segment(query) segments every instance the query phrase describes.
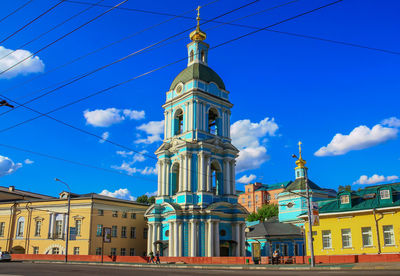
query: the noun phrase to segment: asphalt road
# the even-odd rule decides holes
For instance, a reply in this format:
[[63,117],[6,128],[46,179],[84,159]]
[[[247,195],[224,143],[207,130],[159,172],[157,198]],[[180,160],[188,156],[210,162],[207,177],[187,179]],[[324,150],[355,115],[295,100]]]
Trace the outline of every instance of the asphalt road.
[[0,276],[6,275],[11,276],[23,275],[32,276],[59,276],[74,275],[93,276],[102,275],[123,276],[127,275],[144,276],[201,275],[274,275],[290,275],[309,276],[310,274],[317,275],[358,275],[362,276],[375,275],[400,275],[400,271],[390,271],[386,270],[368,271],[346,270],[336,271],[303,271],[299,270],[283,271],[274,271],[228,270],[213,270],[164,268],[162,269],[149,266],[149,268],[137,268],[126,266],[88,265],[80,264],[64,264],[34,263],[10,262],[12,263],[0,263]]

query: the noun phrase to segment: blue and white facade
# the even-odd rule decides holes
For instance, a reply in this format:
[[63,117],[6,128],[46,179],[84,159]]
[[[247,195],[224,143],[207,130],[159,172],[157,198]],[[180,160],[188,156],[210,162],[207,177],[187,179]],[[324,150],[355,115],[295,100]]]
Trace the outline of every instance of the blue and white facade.
[[147,253],[159,251],[162,256],[245,256],[245,218],[248,212],[237,203],[235,184],[235,160],[239,151],[231,144],[230,131],[230,110],[233,106],[228,99],[229,94],[220,78],[208,65],[208,45],[201,40],[191,34],[192,42],[188,44],[188,66],[175,79],[166,95],[166,101],[163,107],[165,111],[165,128],[163,144],[155,152],[158,158],[158,193],[155,203],[144,213],[148,221],[148,242]]

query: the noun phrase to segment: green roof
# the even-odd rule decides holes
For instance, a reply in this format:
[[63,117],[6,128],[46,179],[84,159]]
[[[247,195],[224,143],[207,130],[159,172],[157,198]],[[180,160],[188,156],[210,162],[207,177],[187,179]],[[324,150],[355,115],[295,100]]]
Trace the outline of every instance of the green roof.
[[[349,192],[343,191],[339,193],[336,199],[332,200],[333,199],[318,202],[319,204],[319,212],[324,213],[345,212],[349,211],[370,210],[374,208],[380,208],[387,207],[400,206],[400,183],[396,183],[392,184],[385,184],[377,186],[371,187],[366,188],[358,191]],[[392,200],[382,200],[379,193],[381,189],[385,189],[389,188],[391,191]],[[351,204],[340,206],[340,196],[344,194],[349,194],[351,197]]]
[[[303,190],[307,189],[306,188],[306,183],[304,178],[297,178],[296,180],[289,185],[288,185],[286,189],[290,191]],[[308,184],[310,189],[313,190],[324,190],[316,184],[310,180],[308,180]]]
[[278,189],[285,188],[291,183],[293,182],[291,181],[285,181],[287,182],[283,182],[272,184],[264,184],[255,191],[266,191]]
[[213,82],[217,84],[220,89],[224,89],[225,91],[225,87],[224,83],[218,74],[209,67],[205,65],[198,63],[194,63],[186,68],[178,74],[179,75],[175,78],[170,87],[170,90],[173,90],[179,82],[185,83],[193,79],[200,80],[204,81],[208,83]]

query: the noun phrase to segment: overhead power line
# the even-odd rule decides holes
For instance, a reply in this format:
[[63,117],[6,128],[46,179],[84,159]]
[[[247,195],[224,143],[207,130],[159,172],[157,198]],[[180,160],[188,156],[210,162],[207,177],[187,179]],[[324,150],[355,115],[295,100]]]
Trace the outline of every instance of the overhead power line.
[[[34,98],[29,100],[21,105],[22,106],[37,100],[52,93],[57,91],[60,89],[78,81],[95,73],[105,69],[111,66],[143,52],[158,46],[167,41],[182,34],[185,34],[194,27],[191,27],[168,37],[145,47],[129,54],[112,62],[80,75],[70,78],[68,82],[61,82],[63,84]],[[222,17],[228,14],[235,12],[261,0],[255,0],[232,10],[215,17],[216,18]],[[0,116],[5,115],[3,114],[9,113],[7,111],[0,114]],[[204,25],[212,20],[201,23]]]
[[[78,27],[67,33],[38,50],[25,58],[21,60],[4,70],[0,72],[0,75],[5,73],[30,58],[34,56],[40,52],[46,49],[52,45],[58,42],[64,38],[80,29],[94,21],[108,13],[113,10],[117,7],[123,4],[129,0],[125,0],[104,12],[100,14],[88,21]],[[67,0],[63,0],[61,1],[65,1]]]
[[[136,76],[127,80],[120,82],[109,87],[96,92],[74,101],[64,105],[52,110],[45,113],[40,112],[28,106],[23,105],[7,97],[0,95],[6,99],[24,107],[40,115],[9,127],[4,129],[0,130],[0,133],[4,132],[16,127],[32,121],[37,119],[41,117],[46,117],[50,119],[86,134],[97,138],[102,139],[103,138],[98,135],[90,132],[55,118],[49,115],[50,114],[72,105],[92,97],[113,89],[137,79],[155,72],[187,59],[187,57],[184,57],[168,64],[159,67],[142,74]],[[333,5],[344,0],[339,0],[330,3],[299,14],[286,19],[251,32],[234,38],[219,44],[215,46],[210,48],[210,50],[226,45],[230,43],[246,37],[257,33],[267,28],[275,26],[289,21]],[[117,146],[157,160],[158,159],[154,157],[143,153],[120,144],[116,142],[109,140],[104,141]]]
[[[66,66],[76,62],[89,56],[105,49],[114,45],[122,42],[137,35],[173,20],[181,15],[186,14],[192,12],[197,9],[192,9],[179,15],[174,18],[170,18],[168,19],[145,28],[134,33],[112,42],[106,45],[96,49],[90,52],[78,57],[67,62],[43,73],[33,77],[23,82],[20,82],[12,87],[3,91],[3,93],[11,91],[15,89],[32,81],[47,75],[48,74],[56,71]],[[52,87],[63,83],[74,78],[70,78],[56,84],[39,90],[29,94],[28,95],[43,91]],[[216,3],[221,0],[214,0],[207,3],[202,6],[203,8],[209,5]],[[1,113],[0,116],[4,114],[6,113]]]
[[10,38],[12,37],[39,19],[43,16],[51,11],[61,4],[67,0],[61,0],[61,1],[54,5],[49,9],[44,12],[29,22],[22,26],[22,27],[15,31],[11,34],[2,40],[1,39],[0,44],[4,43],[6,41]]
[[[303,34],[282,31],[270,29],[266,29],[265,31],[288,35],[291,36],[304,38],[322,41],[337,44],[353,47],[365,49],[382,52],[390,54],[400,55],[400,51],[394,51],[386,49],[368,46],[356,43],[349,42],[324,38]],[[173,14],[160,12],[150,11],[123,7],[119,7],[119,9],[135,12],[149,13],[152,14],[168,16],[178,16]],[[239,27],[253,29],[259,29],[260,27],[253,26],[244,24],[240,24],[230,23],[213,20],[214,23],[225,23],[223,24]],[[85,5],[92,5],[92,3],[84,1],[67,0],[67,2]],[[188,16],[184,16],[180,16],[180,18],[193,20],[193,18]],[[96,6],[105,7],[110,7],[108,5],[101,4]],[[292,1],[288,3],[298,2],[296,1]],[[203,20],[207,20],[205,17]]]
[[24,4],[20,6],[16,9],[14,10],[10,13],[4,17],[0,19],[0,22],[4,21],[6,19],[16,13],[20,10],[24,8],[26,6],[34,0],[30,0],[24,3]]
[[47,34],[56,29],[60,27],[66,23],[82,14],[96,6],[97,3],[100,3],[104,1],[105,0],[101,0],[96,3],[93,4],[79,12],[70,17],[51,28],[45,32],[42,33],[31,40],[25,43],[18,47],[14,50],[10,52],[4,56],[0,58],[0,60],[1,60],[14,53],[19,49],[21,49],[37,40]]
[[80,166],[112,173],[121,175],[125,175],[131,177],[140,178],[138,179],[145,180],[151,182],[158,182],[153,179],[142,177],[136,175],[134,176],[130,174],[115,170],[105,168],[101,167],[95,166],[94,165],[67,159],[65,158],[52,155],[31,150],[25,149],[18,147],[5,144],[0,144],[1,147],[3,147],[15,150],[32,154],[47,158],[64,162]]

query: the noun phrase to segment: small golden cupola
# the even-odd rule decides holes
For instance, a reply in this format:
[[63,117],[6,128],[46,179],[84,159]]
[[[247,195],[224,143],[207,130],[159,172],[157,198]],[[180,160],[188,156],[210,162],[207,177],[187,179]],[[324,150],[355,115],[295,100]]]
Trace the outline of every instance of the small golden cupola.
[[201,31],[200,26],[200,6],[198,6],[197,11],[197,19],[196,17],[197,22],[197,26],[195,30],[191,32],[189,36],[192,41],[202,41],[206,39],[206,37],[207,37],[205,32]]

